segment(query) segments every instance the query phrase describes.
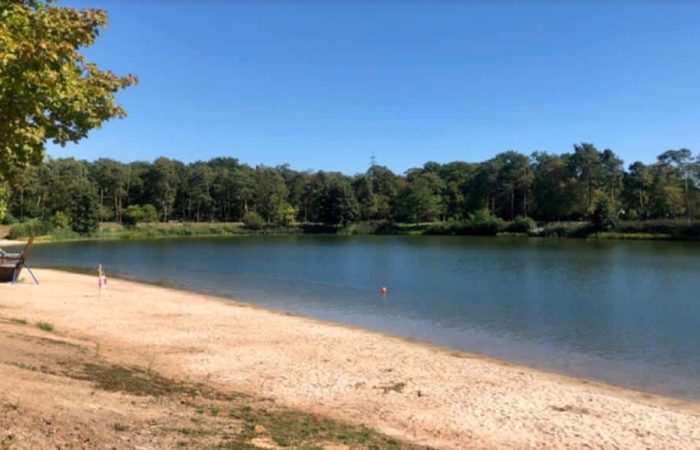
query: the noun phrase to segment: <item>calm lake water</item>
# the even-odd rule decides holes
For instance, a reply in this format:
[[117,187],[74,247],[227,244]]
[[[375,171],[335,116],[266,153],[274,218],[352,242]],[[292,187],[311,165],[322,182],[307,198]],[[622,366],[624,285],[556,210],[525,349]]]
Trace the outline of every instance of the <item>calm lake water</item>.
[[[35,266],[68,266],[94,269],[101,262],[110,273],[152,282],[161,282],[284,310],[424,340],[550,370],[600,380],[645,391],[700,401],[700,245],[695,243],[562,240],[511,238],[369,236],[365,237],[301,236],[297,237],[248,237],[175,240],[66,243],[36,246],[31,259]],[[386,298],[379,295],[380,285],[390,289]]]

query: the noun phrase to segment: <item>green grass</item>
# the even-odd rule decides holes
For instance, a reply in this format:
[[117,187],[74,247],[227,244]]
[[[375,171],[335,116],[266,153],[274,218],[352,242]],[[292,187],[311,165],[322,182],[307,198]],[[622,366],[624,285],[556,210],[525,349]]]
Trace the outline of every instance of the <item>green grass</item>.
[[25,325],[27,324],[27,320],[26,319],[16,318],[10,318],[10,322],[11,322],[16,324]]
[[28,364],[20,362],[14,362],[12,363],[8,363],[11,365],[19,368],[25,370],[37,372],[37,371],[41,371],[41,369],[33,365]]
[[[371,222],[367,221],[353,223],[343,227],[313,223],[297,224],[285,227],[266,226],[258,230],[252,230],[237,222],[218,223],[214,222],[190,223],[142,223],[131,228],[115,223],[102,223],[100,230],[89,236],[80,235],[69,229],[56,229],[45,222],[35,219],[11,226],[9,236],[13,238],[24,238],[33,233],[38,236],[37,242],[55,242],[79,240],[129,240],[189,237],[265,235],[329,234],[352,235],[422,235],[426,234],[447,235],[512,235],[519,233],[532,236],[578,238],[595,237],[590,225],[586,221],[570,222],[554,222],[542,224],[537,229],[531,219],[523,218],[508,222],[493,217],[483,218],[474,217],[462,221],[407,223],[397,223],[386,221]],[[639,239],[694,240],[700,239],[700,221],[671,220],[619,221],[615,229],[605,233],[599,233],[598,238],[609,239]]]
[[[187,448],[198,447],[200,439],[209,439],[206,448],[236,449],[249,449],[258,448],[251,441],[258,436],[268,438],[281,447],[300,449],[320,449],[323,444],[330,442],[360,449],[414,449],[423,448],[400,442],[362,425],[353,425],[303,412],[281,408],[260,407],[261,402],[242,394],[225,394],[202,385],[174,381],[141,368],[87,363],[80,366],[66,363],[63,375],[91,382],[99,389],[139,396],[152,396],[156,397],[173,396],[197,402],[192,407],[201,419],[193,420],[194,427],[167,428],[161,431],[175,433],[186,439],[177,444]],[[207,425],[207,421],[233,421],[240,424],[238,431],[232,433],[229,427],[224,434],[218,428]],[[219,444],[211,445],[215,440]]]
[[[417,448],[380,434],[362,425],[352,425],[306,413],[296,411],[257,409],[246,406],[229,411],[230,417],[240,420],[245,424],[239,438],[230,444],[239,444],[255,436],[255,426],[262,426],[273,441],[279,446],[302,449],[322,448],[317,445],[323,442],[331,442],[344,444],[352,448],[387,449],[402,449]],[[246,447],[225,446],[222,448],[244,448]]]
[[52,332],[54,331],[54,327],[51,323],[44,321],[37,321],[35,325],[40,329],[47,332]]
[[605,240],[671,240],[675,239],[672,235],[668,234],[654,233],[634,233],[616,232],[610,231],[612,232],[602,232],[597,235],[593,235],[590,237]]
[[102,223],[102,229],[90,235],[80,235],[69,229],[56,229],[49,227],[32,227],[25,223],[13,225],[10,230],[9,237],[16,239],[26,238],[33,233],[37,236],[36,242],[56,242],[90,240],[133,240],[186,237],[236,236],[255,235],[279,235],[300,234],[303,230],[301,226],[283,227],[266,227],[260,230],[251,230],[238,223],[153,223],[139,224],[134,227],[127,227],[114,223]]
[[206,390],[199,386],[171,381],[147,370],[116,365],[104,365],[89,363],[84,365],[81,372],[68,374],[74,378],[91,381],[100,389],[112,392],[122,392],[138,396],[150,396],[157,397],[176,394],[201,395]]

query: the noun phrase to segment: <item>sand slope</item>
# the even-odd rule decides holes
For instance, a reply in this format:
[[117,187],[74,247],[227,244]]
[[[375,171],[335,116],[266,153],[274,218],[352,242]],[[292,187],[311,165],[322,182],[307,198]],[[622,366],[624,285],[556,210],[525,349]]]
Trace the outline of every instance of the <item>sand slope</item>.
[[200,381],[275,399],[279,403],[374,427],[381,431],[413,442],[444,448],[700,448],[700,410],[699,406],[568,378],[375,333],[283,314],[202,295],[111,279],[107,293],[98,299],[96,277],[39,269],[40,287],[28,284],[0,285],[0,315],[50,321],[66,335],[98,341],[105,354],[116,360],[150,365],[171,377]]

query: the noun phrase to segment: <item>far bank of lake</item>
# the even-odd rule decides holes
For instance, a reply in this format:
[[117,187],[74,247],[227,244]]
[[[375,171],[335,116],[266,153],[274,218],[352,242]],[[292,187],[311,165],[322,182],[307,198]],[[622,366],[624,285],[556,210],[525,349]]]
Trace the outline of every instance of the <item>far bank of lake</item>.
[[287,226],[264,225],[251,227],[239,222],[188,222],[144,223],[128,226],[110,222],[101,223],[94,233],[81,235],[68,228],[55,228],[51,223],[44,221],[31,221],[0,227],[0,231],[11,239],[24,239],[31,235],[36,236],[37,242],[63,242],[68,241],[150,239],[188,237],[243,236],[341,235],[386,235],[391,236],[414,235],[492,236],[623,240],[655,240],[700,241],[700,222],[680,219],[637,221],[618,221],[611,229],[597,231],[592,224],[584,221],[537,223],[529,219],[521,219],[509,222],[494,218],[488,218],[481,221],[463,222],[458,221],[414,223],[374,222],[359,222],[341,226],[326,225],[318,223],[299,223]]

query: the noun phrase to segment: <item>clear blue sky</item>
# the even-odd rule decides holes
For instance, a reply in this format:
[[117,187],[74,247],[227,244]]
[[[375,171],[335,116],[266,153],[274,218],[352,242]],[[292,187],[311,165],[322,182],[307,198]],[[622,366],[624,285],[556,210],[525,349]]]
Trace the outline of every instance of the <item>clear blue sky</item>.
[[223,155],[236,157],[245,163],[272,165],[288,163],[295,169],[340,170],[349,174],[366,170],[373,152],[380,163],[400,172],[430,160],[441,162],[456,160],[482,161],[503,150],[564,152],[581,140],[615,150],[628,164],[636,160],[649,162],[668,148],[686,147],[700,152],[700,2],[586,1],[566,2],[379,1],[201,1],[71,0],[58,5],[106,8],[111,23],[87,54],[99,64],[120,74],[135,73],[141,83],[118,96],[130,117],[110,122],[77,146],[49,149],[51,155],[93,159],[104,156],[126,161],[150,159],[163,155],[188,162]]

